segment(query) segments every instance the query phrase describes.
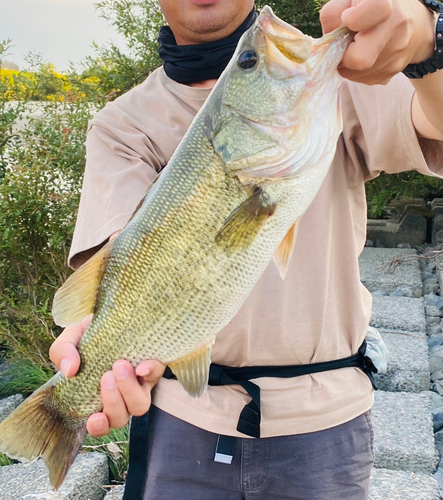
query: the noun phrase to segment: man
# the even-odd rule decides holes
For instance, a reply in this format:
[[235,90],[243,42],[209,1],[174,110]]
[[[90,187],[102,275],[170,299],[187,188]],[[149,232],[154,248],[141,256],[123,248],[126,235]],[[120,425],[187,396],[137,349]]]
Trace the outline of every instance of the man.
[[[409,64],[422,62],[434,56],[436,16],[418,0],[331,0],[320,13],[324,33],[344,24],[357,33],[342,61],[340,72],[347,79],[342,92],[344,128],[333,164],[316,198],[302,219],[287,279],[282,282],[271,264],[236,317],[217,337],[212,361],[229,366],[309,364],[343,358],[356,353],[364,338],[370,317],[371,297],[359,282],[358,257],[364,244],[366,208],[363,184],[381,170],[392,172],[416,169],[426,174],[443,176],[442,150],[443,130],[443,70],[427,75],[422,79],[409,81],[399,73]],[[144,361],[134,370],[128,362],[120,359],[102,378],[103,411],[88,418],[88,431],[95,436],[107,434],[110,428],[123,426],[131,415],[141,416],[150,408],[152,388],[156,385],[145,441],[138,443],[149,462],[147,474],[143,474],[143,499],[235,499],[365,500],[373,458],[370,413],[373,397],[370,381],[358,368],[346,368],[289,379],[259,378],[262,406],[261,439],[249,439],[236,430],[238,415],[250,398],[239,386],[210,387],[200,399],[191,399],[176,381],[162,378],[164,366],[153,360]],[[76,268],[125,226],[140,198],[169,158],[215,82],[211,56],[202,72],[183,69],[183,59],[173,60],[176,70],[157,69],[145,82],[102,110],[90,123],[87,142],[88,161],[70,263]],[[226,41],[247,22],[253,7],[253,0],[160,0],[160,5],[182,53],[206,56],[215,43]],[[86,318],[81,324],[67,328],[51,347],[51,359],[68,377],[75,374],[80,364],[76,347],[91,318]],[[213,460],[220,436],[233,436],[232,462],[231,466]],[[168,64],[168,38],[162,47]],[[193,81],[186,81],[186,72],[196,75]]]

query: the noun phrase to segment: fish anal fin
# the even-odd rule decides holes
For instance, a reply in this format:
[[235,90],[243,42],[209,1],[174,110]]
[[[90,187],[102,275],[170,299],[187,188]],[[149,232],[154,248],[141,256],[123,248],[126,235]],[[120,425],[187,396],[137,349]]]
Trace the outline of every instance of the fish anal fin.
[[195,352],[174,362],[168,363],[168,365],[178,380],[189,394],[194,397],[200,397],[206,389],[207,387],[209,376],[209,368],[211,361],[211,356],[213,341],[212,341]]
[[60,326],[65,327],[79,322],[94,311],[101,282],[107,262],[109,258],[115,239],[107,243],[95,254],[67,279],[65,283],[58,289],[55,295],[53,305],[52,312],[55,323]]
[[254,194],[247,199],[235,209],[231,213],[216,236],[216,242],[225,244],[227,248],[234,250],[243,250],[251,245],[260,230],[268,219],[275,213],[276,205],[270,202],[264,194],[261,188],[256,188]]
[[285,279],[289,267],[289,263],[292,255],[296,240],[299,224],[299,220],[297,220],[291,227],[280,244],[276,251],[274,255],[274,262],[282,279]]

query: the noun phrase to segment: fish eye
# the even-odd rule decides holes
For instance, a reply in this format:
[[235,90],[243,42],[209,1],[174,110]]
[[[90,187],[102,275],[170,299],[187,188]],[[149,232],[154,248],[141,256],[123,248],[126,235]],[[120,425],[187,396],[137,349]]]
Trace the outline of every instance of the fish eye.
[[258,56],[256,52],[254,50],[250,49],[246,49],[239,54],[237,58],[237,63],[240,68],[246,70],[253,68],[257,63],[258,61]]

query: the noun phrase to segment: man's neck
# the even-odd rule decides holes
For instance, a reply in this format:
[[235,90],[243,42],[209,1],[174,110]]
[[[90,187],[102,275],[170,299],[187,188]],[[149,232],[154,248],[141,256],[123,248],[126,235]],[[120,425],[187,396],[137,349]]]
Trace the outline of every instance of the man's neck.
[[206,80],[198,82],[190,83],[187,85],[191,87],[204,88],[212,88],[215,84],[217,81],[217,79],[209,79],[211,80]]

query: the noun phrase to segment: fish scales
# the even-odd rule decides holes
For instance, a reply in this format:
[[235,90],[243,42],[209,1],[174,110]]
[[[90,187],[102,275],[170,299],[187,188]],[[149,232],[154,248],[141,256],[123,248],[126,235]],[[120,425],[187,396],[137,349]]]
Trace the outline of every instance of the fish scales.
[[84,439],[87,417],[101,409],[100,378],[117,359],[126,359],[135,366],[144,359],[156,359],[168,364],[189,395],[198,396],[206,389],[212,345],[218,332],[234,317],[272,258],[284,278],[296,239],[298,221],[315,197],[332,161],[341,124],[338,96],[340,81],[336,68],[351,38],[344,28],[316,41],[275,17],[270,8],[265,6],[254,26],[243,36],[232,59],[164,170],[148,191],[142,204],[123,231],[73,274],[56,294],[53,309],[55,321],[62,326],[76,323],[93,312],[94,316],[79,345],[81,367],[77,375],[67,380],[60,372],[37,391],[0,425],[0,450],[20,459],[30,459],[43,455],[55,489],[60,486]]

